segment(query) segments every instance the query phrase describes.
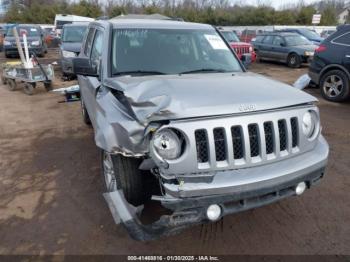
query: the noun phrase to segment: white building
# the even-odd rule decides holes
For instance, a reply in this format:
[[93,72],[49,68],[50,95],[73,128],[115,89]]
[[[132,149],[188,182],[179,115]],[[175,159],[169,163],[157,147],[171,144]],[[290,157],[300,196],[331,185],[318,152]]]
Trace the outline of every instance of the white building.
[[344,24],[347,20],[350,15],[350,4],[348,4],[345,8],[338,16],[338,23],[340,24]]

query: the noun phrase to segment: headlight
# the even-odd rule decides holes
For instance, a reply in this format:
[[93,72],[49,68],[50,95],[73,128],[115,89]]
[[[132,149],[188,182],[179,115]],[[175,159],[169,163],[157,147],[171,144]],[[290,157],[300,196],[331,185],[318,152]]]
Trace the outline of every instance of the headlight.
[[183,139],[171,129],[163,129],[156,133],[153,141],[153,145],[156,151],[159,155],[161,157],[168,160],[172,160],[177,159],[181,155]]
[[63,50],[62,53],[63,57],[69,58],[74,57],[76,57],[76,53],[74,52],[67,51]]
[[306,56],[314,56],[314,52],[310,51],[305,51],[304,54]]
[[319,121],[317,116],[315,112],[313,111],[309,111],[304,114],[302,122],[302,129],[305,136],[310,139],[311,138],[314,136],[317,131],[319,127]]
[[5,40],[3,43],[3,45],[11,45],[11,42]]
[[32,41],[31,44],[33,46],[39,46],[40,45],[40,41]]
[[253,51],[253,49],[251,45],[249,48],[249,53],[252,53]]

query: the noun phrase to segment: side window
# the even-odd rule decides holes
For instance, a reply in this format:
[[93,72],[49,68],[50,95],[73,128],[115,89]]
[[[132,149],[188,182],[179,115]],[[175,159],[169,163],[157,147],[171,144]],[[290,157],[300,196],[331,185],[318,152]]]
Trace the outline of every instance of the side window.
[[277,46],[281,46],[282,43],[284,43],[284,39],[283,41],[282,37],[278,36],[275,36],[273,41],[273,45]]
[[95,29],[94,28],[90,28],[87,36],[85,45],[84,50],[84,54],[87,56],[91,55],[90,54],[91,49],[93,40],[94,33]]
[[347,33],[338,37],[333,40],[333,42],[338,44],[350,46],[350,32]]
[[103,32],[99,30],[96,30],[96,32],[93,43],[91,51],[91,57],[90,57],[93,64],[98,65],[100,58],[102,54],[103,38]]
[[258,35],[256,38],[255,42],[260,42],[258,43],[262,42],[262,41],[264,37],[263,35]]
[[274,36],[270,35],[268,35],[263,39],[263,43],[266,44],[272,44],[272,43]]

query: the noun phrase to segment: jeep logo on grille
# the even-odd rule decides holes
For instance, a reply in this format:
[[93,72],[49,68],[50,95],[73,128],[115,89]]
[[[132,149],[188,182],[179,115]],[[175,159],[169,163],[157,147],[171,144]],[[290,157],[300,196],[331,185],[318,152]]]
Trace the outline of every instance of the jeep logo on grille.
[[247,112],[256,110],[256,105],[254,104],[241,104],[239,107],[239,111],[243,112]]

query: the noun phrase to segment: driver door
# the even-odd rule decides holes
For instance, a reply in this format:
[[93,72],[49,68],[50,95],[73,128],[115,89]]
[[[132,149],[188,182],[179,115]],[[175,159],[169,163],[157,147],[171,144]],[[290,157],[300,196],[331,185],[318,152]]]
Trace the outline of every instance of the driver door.
[[[96,111],[96,99],[97,91],[100,86],[101,82],[99,77],[85,76],[79,76],[79,81],[80,87],[81,97],[88,112],[91,121],[93,125],[95,125]],[[90,28],[88,34],[84,48],[84,55],[90,58],[92,66],[96,68],[98,75],[100,71],[100,59],[102,54],[103,40],[103,31],[98,28]]]

